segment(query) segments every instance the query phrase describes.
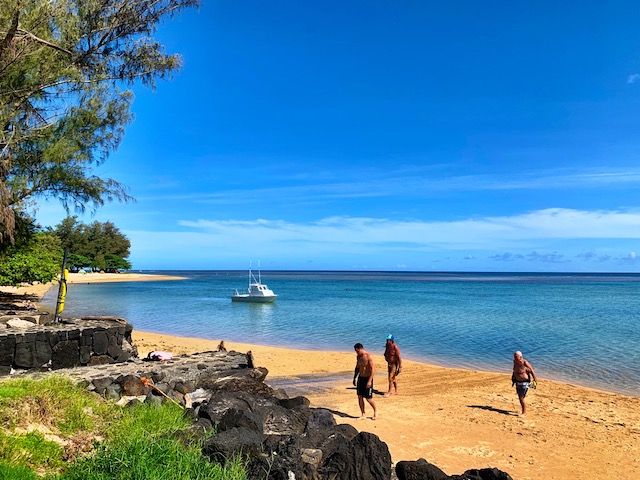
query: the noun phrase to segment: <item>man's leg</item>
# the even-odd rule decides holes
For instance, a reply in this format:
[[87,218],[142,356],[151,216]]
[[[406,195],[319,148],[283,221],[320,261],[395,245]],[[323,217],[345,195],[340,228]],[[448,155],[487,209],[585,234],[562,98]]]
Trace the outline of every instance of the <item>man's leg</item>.
[[[392,395],[397,393],[397,386],[395,377],[396,375],[395,365],[388,364],[388,380],[389,384],[388,386],[388,390],[384,397],[388,397]],[[395,387],[395,391],[394,393],[394,389]]]
[[388,390],[384,395],[384,397],[389,397],[392,393],[393,380],[392,373],[392,366],[388,364]]
[[358,396],[358,400],[360,409],[361,411],[361,415],[359,419],[365,419],[365,410],[364,397],[360,396]]
[[[372,407],[374,411],[373,415],[372,420],[376,420],[377,418],[377,407],[372,397],[371,399],[367,399],[368,402]],[[364,413],[363,414],[364,416]]]
[[526,414],[526,409],[525,396],[523,396],[519,395],[519,400],[522,410],[522,412],[520,416],[524,417]]

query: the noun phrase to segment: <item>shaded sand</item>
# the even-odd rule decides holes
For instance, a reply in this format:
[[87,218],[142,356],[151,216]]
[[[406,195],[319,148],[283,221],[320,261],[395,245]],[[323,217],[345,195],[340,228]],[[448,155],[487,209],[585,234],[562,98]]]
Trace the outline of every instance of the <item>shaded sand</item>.
[[55,283],[40,284],[28,285],[19,287],[5,286],[0,286],[0,300],[7,302],[27,300],[34,302],[39,301],[47,292],[51,287],[59,285],[56,281]]
[[[536,479],[624,479],[640,477],[640,398],[594,390],[540,379],[537,390],[528,393],[528,418],[518,418],[519,404],[510,380],[510,364],[505,365],[506,374],[500,374],[443,368],[405,360],[399,380],[400,396],[382,397],[387,388],[386,367],[382,354],[374,356],[377,368],[374,385],[378,392],[374,397],[379,409],[378,421],[358,421],[359,411],[355,390],[351,383],[356,353],[294,350],[229,342],[225,342],[227,349],[253,353],[257,364],[270,370],[266,382],[275,387],[282,387],[291,395],[303,395],[310,399],[313,406],[332,410],[338,423],[349,423],[359,430],[375,433],[388,445],[394,462],[424,458],[437,465],[449,474],[459,474],[470,468],[497,467],[511,474],[515,480]],[[214,350],[220,341],[177,337],[133,330],[133,338],[141,357],[153,350],[169,351],[175,354]],[[367,416],[373,413],[367,404]]]

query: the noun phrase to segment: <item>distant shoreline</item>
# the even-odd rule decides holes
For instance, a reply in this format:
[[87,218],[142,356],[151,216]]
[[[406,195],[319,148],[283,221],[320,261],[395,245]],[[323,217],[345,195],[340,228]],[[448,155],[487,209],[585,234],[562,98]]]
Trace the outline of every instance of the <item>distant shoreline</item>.
[[[94,283],[124,282],[153,281],[162,281],[183,280],[187,277],[161,274],[133,273],[69,273],[67,283],[71,284]],[[18,287],[6,286],[0,286],[0,292],[20,296],[30,296],[35,302],[40,301],[49,290],[59,285],[58,280],[44,284],[38,283]]]
[[164,281],[183,280],[187,277],[161,274],[141,273],[101,273],[94,272],[90,273],[69,273],[68,284],[89,283],[118,282],[145,281]]

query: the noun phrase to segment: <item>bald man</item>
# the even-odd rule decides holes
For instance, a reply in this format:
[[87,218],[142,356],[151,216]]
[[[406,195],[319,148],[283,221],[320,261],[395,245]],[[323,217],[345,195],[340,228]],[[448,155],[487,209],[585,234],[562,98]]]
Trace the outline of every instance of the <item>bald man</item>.
[[537,380],[533,367],[527,360],[523,358],[522,352],[516,351],[513,356],[513,368],[512,381],[515,385],[522,411],[520,415],[522,417],[526,417],[526,404],[525,400],[529,387],[536,388]]

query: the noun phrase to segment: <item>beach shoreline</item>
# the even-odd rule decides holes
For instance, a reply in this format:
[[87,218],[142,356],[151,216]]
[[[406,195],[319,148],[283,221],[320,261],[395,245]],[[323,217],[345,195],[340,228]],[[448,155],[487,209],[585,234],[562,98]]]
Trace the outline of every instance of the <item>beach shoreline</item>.
[[[223,338],[211,339],[193,338],[135,330],[134,324],[133,339],[141,358],[153,350],[168,351],[176,355],[215,350],[220,340],[225,340],[227,349],[243,352],[252,351],[257,365],[269,369],[266,383],[276,388],[284,388],[290,396],[303,395],[311,400],[312,406],[332,410],[337,423],[349,423],[359,430],[376,434],[388,445],[394,462],[424,458],[451,474],[459,474],[470,468],[496,467],[509,473],[514,479],[631,478],[640,475],[640,398],[541,378],[537,389],[528,395],[528,418],[518,418],[519,404],[508,374],[445,367],[404,359],[402,375],[398,376],[400,395],[389,398],[381,396],[386,390],[386,365],[380,352],[372,351],[377,368],[374,397],[379,409],[379,419],[360,421],[356,395],[351,383],[356,353],[340,351],[304,350],[233,342]],[[91,283],[111,281],[177,280],[181,277],[149,276],[145,274],[74,274],[82,277],[69,279],[69,283]],[[56,283],[16,289],[41,298]],[[509,372],[511,365],[505,365],[505,372]]]

